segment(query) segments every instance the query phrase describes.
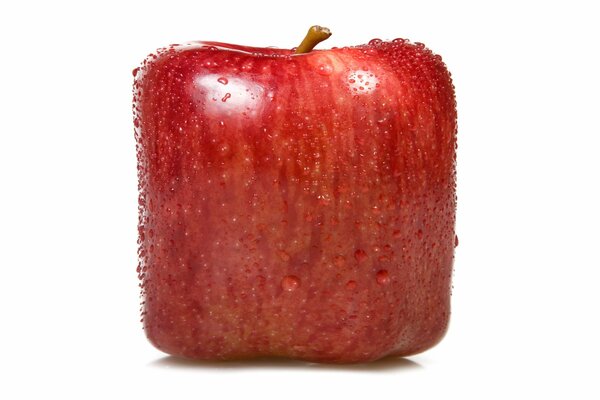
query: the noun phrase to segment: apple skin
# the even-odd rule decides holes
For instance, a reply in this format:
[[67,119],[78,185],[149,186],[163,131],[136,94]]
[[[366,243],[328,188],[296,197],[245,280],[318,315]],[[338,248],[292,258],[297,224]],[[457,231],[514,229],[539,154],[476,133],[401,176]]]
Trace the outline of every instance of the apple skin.
[[169,46],[148,57],[134,73],[134,120],[137,144],[139,187],[139,274],[143,296],[142,315],[146,336],[159,349],[169,354],[193,359],[218,360],[276,356],[319,362],[342,363],[372,361],[389,355],[406,356],[426,350],[438,343],[447,331],[455,240],[455,188],[456,102],[451,77],[442,60],[423,45],[397,39],[392,42],[372,41],[367,45],[291,55],[293,51],[205,42]]

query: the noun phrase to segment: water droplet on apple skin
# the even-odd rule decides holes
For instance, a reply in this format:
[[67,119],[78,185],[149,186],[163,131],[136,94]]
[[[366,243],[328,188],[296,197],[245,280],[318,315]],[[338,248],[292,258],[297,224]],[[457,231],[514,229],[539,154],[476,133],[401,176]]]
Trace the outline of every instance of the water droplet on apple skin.
[[368,258],[367,253],[362,249],[356,249],[354,255],[355,260],[359,263],[363,262],[364,261]]
[[380,270],[376,273],[376,282],[380,285],[386,285],[390,283],[390,279],[388,271],[384,269]]
[[296,290],[300,285],[300,280],[297,276],[293,275],[288,275],[283,278],[281,282],[281,286],[284,291],[291,292]]
[[228,83],[228,79],[224,77],[219,77],[217,80],[217,82],[221,83],[223,85],[227,85]]
[[258,275],[256,278],[256,282],[257,286],[262,287],[264,287],[266,282],[266,278],[263,276],[262,275]]
[[336,267],[341,268],[345,266],[346,262],[345,257],[341,255],[337,255],[333,257],[333,262]]
[[284,262],[286,262],[290,261],[291,257],[290,256],[287,252],[283,250],[279,250],[277,253],[278,257]]
[[333,73],[333,68],[331,65],[327,64],[320,64],[317,68],[318,73],[321,75],[326,76],[331,75],[332,71]]

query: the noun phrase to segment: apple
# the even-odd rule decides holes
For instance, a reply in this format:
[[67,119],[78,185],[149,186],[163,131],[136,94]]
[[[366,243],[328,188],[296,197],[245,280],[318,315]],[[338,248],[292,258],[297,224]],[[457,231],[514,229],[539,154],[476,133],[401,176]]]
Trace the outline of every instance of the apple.
[[399,39],[388,42],[375,39],[366,45],[311,51],[316,43],[329,35],[327,30],[313,27],[296,54],[293,50],[251,47],[213,42],[198,42],[169,46],[148,57],[134,73],[134,118],[139,180],[139,274],[142,293],[142,318],[146,335],[157,348],[169,354],[193,359],[218,360],[276,356],[319,362],[366,362],[390,355],[405,356],[424,351],[440,341],[448,326],[455,239],[455,184],[456,104],[451,76],[442,60],[421,44]]

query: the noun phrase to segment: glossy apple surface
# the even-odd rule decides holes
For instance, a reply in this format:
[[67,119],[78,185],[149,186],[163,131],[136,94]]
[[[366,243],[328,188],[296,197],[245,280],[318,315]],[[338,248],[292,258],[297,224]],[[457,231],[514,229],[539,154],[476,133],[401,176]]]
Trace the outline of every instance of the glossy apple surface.
[[291,51],[202,42],[165,48],[149,58],[135,71],[134,104],[140,190],[139,248],[143,323],[150,342],[166,353],[196,359],[234,359],[261,356],[281,356],[321,362],[356,362],[373,360],[389,355],[409,355],[428,349],[442,339],[448,325],[454,247],[456,110],[452,80],[442,60],[422,45],[399,40],[384,42],[373,40],[368,45],[291,55]]

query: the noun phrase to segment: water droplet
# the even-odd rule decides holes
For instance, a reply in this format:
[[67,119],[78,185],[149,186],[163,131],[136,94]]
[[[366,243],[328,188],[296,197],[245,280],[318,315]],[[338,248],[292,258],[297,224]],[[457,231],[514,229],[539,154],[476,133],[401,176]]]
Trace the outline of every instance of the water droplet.
[[359,263],[363,261],[367,258],[367,254],[364,250],[360,249],[357,249],[354,254],[355,259],[359,262]]
[[133,69],[132,73],[134,77],[136,76],[139,71],[139,67],[134,69]]
[[400,238],[401,236],[401,231],[399,230],[394,230],[393,233],[393,237],[396,238]]
[[407,40],[402,38],[397,38],[392,40],[393,43],[403,44],[407,42]]
[[322,64],[318,66],[318,73],[325,76],[329,75],[333,72],[333,68],[331,65],[327,64]]
[[379,270],[376,275],[376,279],[377,283],[381,285],[385,285],[389,283],[390,281],[390,279],[388,271],[384,269],[380,270]]
[[373,38],[375,39],[370,40],[368,44],[372,46],[376,46],[381,44],[382,42],[382,40],[378,38]]
[[230,97],[231,99],[231,95],[230,93],[226,93],[221,100],[222,102],[226,102]]
[[289,261],[291,257],[290,256],[288,253],[282,250],[279,250],[277,253],[280,259],[285,262]]
[[140,124],[139,120],[140,119],[136,118],[134,120],[134,126],[137,128],[139,128]]
[[218,149],[220,154],[223,155],[228,155],[230,150],[230,146],[226,143],[224,143],[220,145]]
[[293,291],[299,287],[300,285],[300,280],[297,276],[291,275],[287,275],[282,279],[281,284],[282,289],[289,292]]
[[346,261],[345,262],[345,257],[341,255],[338,255],[333,258],[334,265],[338,267],[342,267],[345,265]]
[[247,71],[251,70],[253,67],[254,62],[251,60],[247,60],[242,66],[241,68],[242,70]]
[[418,239],[422,239],[423,237],[423,231],[420,229],[419,229],[416,234],[416,235]]
[[459,240],[457,235],[455,235],[455,247],[458,247],[459,243]]
[[356,283],[354,280],[351,280],[346,283],[346,289],[351,290],[357,289],[356,288],[357,284]]
[[221,77],[217,79],[218,82],[224,85],[227,85],[228,83],[228,79],[224,77]]

